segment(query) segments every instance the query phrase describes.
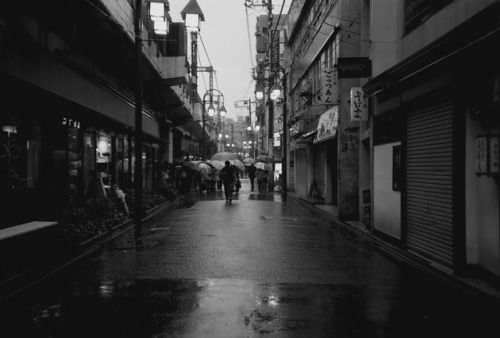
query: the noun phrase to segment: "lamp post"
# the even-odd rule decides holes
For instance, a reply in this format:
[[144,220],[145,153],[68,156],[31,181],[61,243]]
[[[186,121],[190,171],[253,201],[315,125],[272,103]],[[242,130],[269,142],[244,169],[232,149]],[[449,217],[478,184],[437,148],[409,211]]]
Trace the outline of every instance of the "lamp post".
[[[134,21],[135,41],[136,75],[135,102],[135,128],[134,132],[135,140],[134,157],[135,155],[134,167],[134,192],[135,196],[134,211],[134,219],[135,241],[140,243],[142,232],[142,202],[143,184],[142,175],[143,177],[142,162],[143,126],[142,119],[143,97],[143,73],[142,30],[143,22],[142,18],[143,0],[141,0],[137,0],[136,4]],[[154,22],[155,33],[158,35],[166,35],[168,32],[168,0],[144,0],[149,5],[150,20]]]
[[[198,33],[200,29],[200,22],[204,20],[204,15],[196,0],[189,0],[188,4],[184,8],[181,12],[181,16],[185,23],[186,30],[190,32],[191,40],[191,86],[192,84],[191,98],[192,106],[194,110],[195,99],[197,95],[197,73],[198,69],[197,64],[197,43]],[[203,134],[202,137],[202,159],[204,160],[205,149],[204,145],[205,131],[205,127],[204,114],[202,113]]]
[[[283,85],[283,93],[282,126],[283,131],[282,132],[281,144],[282,150],[282,200],[286,202],[287,196],[287,122],[286,124],[287,116],[287,105],[287,76],[288,74],[283,67],[276,63],[274,66],[276,70],[281,72],[283,75],[281,81]],[[273,84],[269,91],[269,98],[272,100],[277,100],[281,95],[281,88],[278,83],[273,81]],[[255,94],[257,99],[264,99],[264,86],[260,83],[260,79],[256,86]],[[272,74],[273,78],[276,74]],[[273,120],[268,123],[273,123]]]
[[[202,145],[202,161],[204,161],[206,156],[205,141],[204,137],[205,133],[206,126],[205,117],[205,113],[208,113],[209,117],[213,117],[215,113],[215,108],[213,104],[213,91],[217,92],[222,98],[222,106],[220,106],[220,100],[218,100],[218,113],[221,117],[225,117],[226,111],[224,104],[224,95],[219,90],[215,89],[208,89],[205,93],[203,97],[202,108],[202,126],[203,130]],[[206,109],[206,99],[207,95],[210,95],[210,102],[207,112]]]

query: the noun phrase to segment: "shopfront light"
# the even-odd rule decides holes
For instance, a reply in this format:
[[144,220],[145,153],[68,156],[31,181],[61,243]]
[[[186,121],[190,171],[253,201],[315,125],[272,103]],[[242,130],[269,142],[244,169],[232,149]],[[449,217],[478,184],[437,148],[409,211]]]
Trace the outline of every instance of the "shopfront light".
[[169,27],[168,22],[165,18],[163,21],[154,21],[154,30],[156,34],[161,35],[167,35],[169,30]]

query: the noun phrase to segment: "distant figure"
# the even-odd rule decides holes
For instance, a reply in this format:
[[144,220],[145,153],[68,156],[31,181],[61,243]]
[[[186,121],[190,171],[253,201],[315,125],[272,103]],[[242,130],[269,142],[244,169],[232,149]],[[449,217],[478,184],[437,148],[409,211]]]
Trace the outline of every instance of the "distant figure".
[[253,163],[248,168],[248,176],[250,180],[251,184],[251,191],[254,191],[254,182],[256,175],[256,173],[257,169]]
[[231,165],[232,164],[228,161],[225,162],[225,167],[221,169],[220,176],[224,186],[224,191],[226,199],[226,203],[232,204],[232,194],[237,178],[236,167]]

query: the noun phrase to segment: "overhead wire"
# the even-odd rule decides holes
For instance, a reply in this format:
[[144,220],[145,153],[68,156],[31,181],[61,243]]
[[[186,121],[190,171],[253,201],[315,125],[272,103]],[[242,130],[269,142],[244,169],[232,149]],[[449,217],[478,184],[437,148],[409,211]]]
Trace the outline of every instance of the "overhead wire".
[[248,8],[249,7],[245,6],[246,19],[247,25],[247,33],[249,48],[249,53],[251,66],[252,70],[254,66],[252,54],[251,38],[250,31],[250,26],[249,21]]

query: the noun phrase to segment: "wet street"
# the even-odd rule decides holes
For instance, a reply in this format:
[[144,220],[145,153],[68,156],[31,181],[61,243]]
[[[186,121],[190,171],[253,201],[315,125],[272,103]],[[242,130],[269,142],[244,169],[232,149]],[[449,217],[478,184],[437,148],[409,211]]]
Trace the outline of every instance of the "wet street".
[[250,191],[248,179],[242,179],[243,186],[231,204],[226,204],[221,191],[206,193],[185,200],[179,208],[167,214],[158,214],[144,223],[142,245],[135,245],[132,227],[86,256],[2,303],[0,335],[4,337],[318,337],[450,337],[458,334],[462,337],[499,337],[499,306],[477,296],[470,295],[400,261],[361,235],[320,217],[305,204],[289,194],[287,202],[281,202],[280,193]]

